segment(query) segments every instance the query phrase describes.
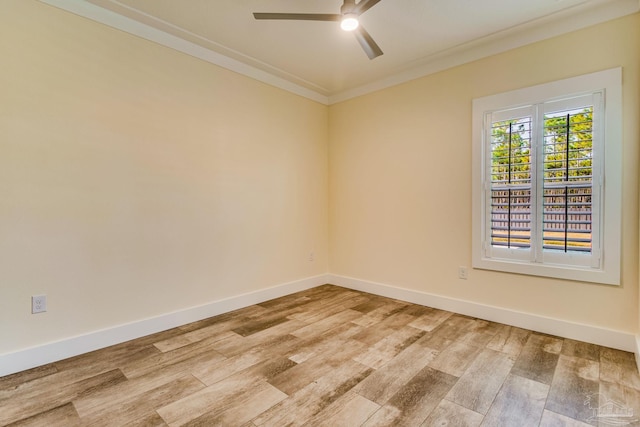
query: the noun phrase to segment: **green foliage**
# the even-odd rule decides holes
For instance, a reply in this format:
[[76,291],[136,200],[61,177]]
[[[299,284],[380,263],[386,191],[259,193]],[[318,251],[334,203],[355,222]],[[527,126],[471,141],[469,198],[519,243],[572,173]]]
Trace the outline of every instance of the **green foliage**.
[[[527,117],[492,123],[491,138],[491,178],[492,184],[491,201],[492,229],[491,240],[493,245],[520,248],[530,247],[531,232],[530,225],[532,208],[531,204],[532,172],[537,166],[531,164],[534,153],[542,156],[543,176],[544,184],[541,192],[543,199],[543,232],[540,236],[543,240],[545,249],[590,251],[591,245],[590,228],[585,228],[581,221],[590,221],[592,165],[593,107],[545,114],[541,129],[532,129],[532,118]],[[542,147],[532,144],[532,133],[541,133]]]
[[531,134],[531,123],[530,118],[524,118],[513,120],[493,123],[492,134],[492,182],[500,181],[506,183],[530,182],[531,176],[531,142],[530,138]]
[[593,127],[592,118],[594,108],[590,107],[578,112],[571,112],[545,117],[544,138],[544,165],[546,181],[564,181],[589,180],[592,174],[592,139]]
[[[543,155],[545,182],[589,180],[592,174],[592,156],[593,108],[589,107],[582,110],[553,114],[545,116],[543,133],[544,139]],[[492,163],[492,183],[531,183],[531,118],[520,118],[511,120],[493,123],[491,139]]]

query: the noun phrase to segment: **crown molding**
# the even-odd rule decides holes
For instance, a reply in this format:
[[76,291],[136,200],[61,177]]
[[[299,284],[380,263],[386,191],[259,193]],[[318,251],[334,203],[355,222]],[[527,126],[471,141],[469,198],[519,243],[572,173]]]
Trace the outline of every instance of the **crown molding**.
[[640,0],[617,0],[612,2],[601,2],[597,5],[586,9],[584,4],[564,10],[555,14],[528,22],[443,51],[416,61],[409,66],[386,78],[329,96],[329,105],[334,104],[364,95],[471,62],[508,51],[520,47],[531,44],[635,13],[640,11]]
[[193,42],[161,30],[93,4],[86,0],[38,0],[44,3],[139,37],[159,44],[256,80],[326,105],[328,104],[328,96],[293,82],[293,78],[288,79],[276,75],[274,70],[270,72],[214,51]]
[[[215,43],[211,41],[196,43],[187,39],[192,35],[176,27],[173,34],[91,3],[90,0],[39,0],[39,1],[173,49],[264,83],[326,105],[338,103],[403,83],[470,62],[530,44],[638,12],[640,8],[640,0],[597,0],[583,3],[550,15],[445,50],[415,61],[385,78],[357,87],[329,95],[321,88],[313,91],[314,84],[246,56],[241,60],[222,54],[202,45]],[[243,57],[239,52],[235,52],[237,57]]]

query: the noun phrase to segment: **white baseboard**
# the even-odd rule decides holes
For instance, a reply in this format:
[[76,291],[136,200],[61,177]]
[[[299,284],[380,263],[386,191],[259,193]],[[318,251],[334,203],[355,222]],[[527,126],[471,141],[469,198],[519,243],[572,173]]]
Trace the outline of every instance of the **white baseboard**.
[[329,275],[328,282],[335,285],[440,309],[501,323],[549,334],[631,352],[640,355],[640,343],[634,334],[590,325],[577,323],[559,319],[487,305],[475,302],[457,299],[392,286],[338,275]]
[[0,355],[0,377],[71,357],[155,333],[255,304],[328,283],[328,275],[321,275],[279,285],[265,289],[240,295],[198,306],[126,324],[116,326],[13,352]]
[[327,274],[304,279],[186,309],[61,340],[13,352],[0,355],[0,377],[92,351],[224,313],[328,283],[344,287],[488,320],[563,337],[592,343],[635,353],[638,366],[640,371],[640,335],[583,324],[462,300],[392,286],[343,276]]

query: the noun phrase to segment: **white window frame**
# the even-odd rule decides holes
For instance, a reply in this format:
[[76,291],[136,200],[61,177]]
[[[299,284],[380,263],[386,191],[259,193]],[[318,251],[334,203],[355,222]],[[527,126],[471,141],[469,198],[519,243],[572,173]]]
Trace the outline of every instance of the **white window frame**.
[[[480,98],[473,100],[472,128],[473,132],[472,197],[472,264],[475,268],[587,282],[616,285],[620,285],[621,245],[622,127],[622,68],[616,68]],[[599,186],[600,201],[595,199],[593,209],[594,234],[592,250],[589,261],[580,263],[565,262],[562,257],[557,257],[552,254],[540,256],[542,250],[539,242],[532,242],[532,256],[523,256],[523,251],[505,249],[501,251],[490,250],[490,229],[488,219],[490,214],[487,197],[490,179],[490,161],[491,155],[486,128],[486,115],[513,109],[525,109],[538,106],[538,111],[554,101],[593,93],[597,102],[599,95],[603,114],[599,127],[593,131],[600,133],[600,144],[594,142],[594,156],[600,156],[599,177],[594,177],[593,187]],[[538,203],[532,199],[532,208]]]

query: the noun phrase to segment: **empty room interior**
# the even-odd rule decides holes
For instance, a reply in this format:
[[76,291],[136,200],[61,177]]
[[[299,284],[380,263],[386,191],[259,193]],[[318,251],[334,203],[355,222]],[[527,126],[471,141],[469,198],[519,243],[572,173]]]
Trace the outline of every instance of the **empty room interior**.
[[[142,425],[515,426],[640,425],[640,294],[639,166],[640,156],[640,0],[445,1],[441,0],[318,0],[302,2],[279,0],[0,0],[0,425]],[[360,21],[354,36],[334,22],[353,14]]]

